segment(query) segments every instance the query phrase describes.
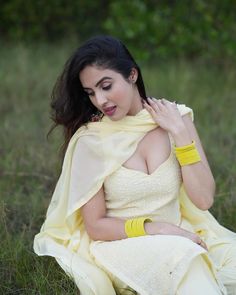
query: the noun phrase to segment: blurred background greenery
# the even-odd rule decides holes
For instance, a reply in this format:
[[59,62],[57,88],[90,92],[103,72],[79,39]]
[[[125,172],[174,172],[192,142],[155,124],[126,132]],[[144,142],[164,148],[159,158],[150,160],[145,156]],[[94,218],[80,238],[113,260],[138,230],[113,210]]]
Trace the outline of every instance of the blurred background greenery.
[[32,247],[33,237],[39,230],[59,174],[61,162],[58,151],[62,142],[62,133],[59,128],[47,142],[46,135],[50,126],[50,94],[57,77],[70,54],[86,39],[97,34],[110,34],[119,38],[126,44],[141,66],[149,95],[169,98],[188,105],[194,109],[195,121],[217,183],[217,188],[214,205],[211,211],[220,223],[236,232],[236,119],[235,115],[236,105],[235,99],[236,87],[236,2],[232,0],[164,1],[145,0],[113,1],[84,1],[62,0],[34,1],[11,0],[1,3],[0,11],[0,190],[0,294],[79,294],[73,282],[67,277],[53,259],[47,257],[39,258],[33,253]]
[[82,41],[92,35],[103,33],[111,34],[121,38],[137,56],[147,60],[154,57],[165,59],[180,57],[194,58],[199,57],[209,58],[219,62],[226,59],[236,59],[236,44],[235,40],[236,34],[236,0],[218,0],[208,1],[204,0],[192,1],[184,0],[180,1],[172,0],[165,1],[161,0],[134,0],[124,1],[120,0],[110,1],[106,0],[96,1],[52,0],[48,1],[12,0],[1,3],[0,15],[1,23],[1,38],[10,41],[23,41],[31,43],[36,41],[51,42],[70,38]]

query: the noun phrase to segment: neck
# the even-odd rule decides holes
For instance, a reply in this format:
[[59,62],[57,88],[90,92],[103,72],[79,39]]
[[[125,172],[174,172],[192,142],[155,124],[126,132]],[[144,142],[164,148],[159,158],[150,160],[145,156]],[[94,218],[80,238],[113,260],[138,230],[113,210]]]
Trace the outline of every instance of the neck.
[[142,99],[140,95],[139,94],[138,89],[135,96],[135,97],[131,105],[130,109],[128,113],[129,114],[127,115],[134,116],[138,113],[144,108],[142,103]]

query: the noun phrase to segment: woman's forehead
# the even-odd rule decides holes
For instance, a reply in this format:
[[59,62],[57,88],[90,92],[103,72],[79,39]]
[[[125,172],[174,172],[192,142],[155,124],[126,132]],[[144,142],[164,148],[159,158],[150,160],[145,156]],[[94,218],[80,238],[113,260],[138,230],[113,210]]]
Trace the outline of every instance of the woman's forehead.
[[93,66],[86,66],[80,73],[80,81],[84,88],[87,88],[96,87],[97,83],[103,78],[112,79],[116,78],[119,74],[113,70],[109,69],[105,69],[101,67]]

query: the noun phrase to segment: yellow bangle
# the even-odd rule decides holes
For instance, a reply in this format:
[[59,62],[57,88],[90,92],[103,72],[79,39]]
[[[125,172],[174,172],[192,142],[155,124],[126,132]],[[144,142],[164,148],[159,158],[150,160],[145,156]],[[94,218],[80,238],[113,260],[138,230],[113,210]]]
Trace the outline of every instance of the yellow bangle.
[[152,222],[152,220],[150,218],[146,217],[138,217],[140,218],[128,219],[125,223],[125,231],[127,235],[127,237],[136,237],[146,235],[146,233],[144,227],[144,223],[147,222]]
[[201,161],[201,158],[196,148],[194,140],[191,144],[180,147],[175,147],[175,151],[176,157],[181,167],[182,166],[183,166],[196,163],[197,162]]

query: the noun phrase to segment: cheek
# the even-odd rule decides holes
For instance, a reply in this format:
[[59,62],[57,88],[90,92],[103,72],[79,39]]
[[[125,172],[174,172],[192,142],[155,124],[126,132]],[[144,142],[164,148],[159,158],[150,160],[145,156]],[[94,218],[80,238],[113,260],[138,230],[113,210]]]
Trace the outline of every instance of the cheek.
[[126,103],[127,105],[129,95],[130,97],[130,88],[128,84],[126,83],[120,83],[122,84],[117,84],[113,89],[113,93],[112,91],[113,97],[116,101],[121,103],[124,104]]
[[97,102],[96,104],[96,99],[94,98],[89,98],[90,102],[96,107],[98,107]]

